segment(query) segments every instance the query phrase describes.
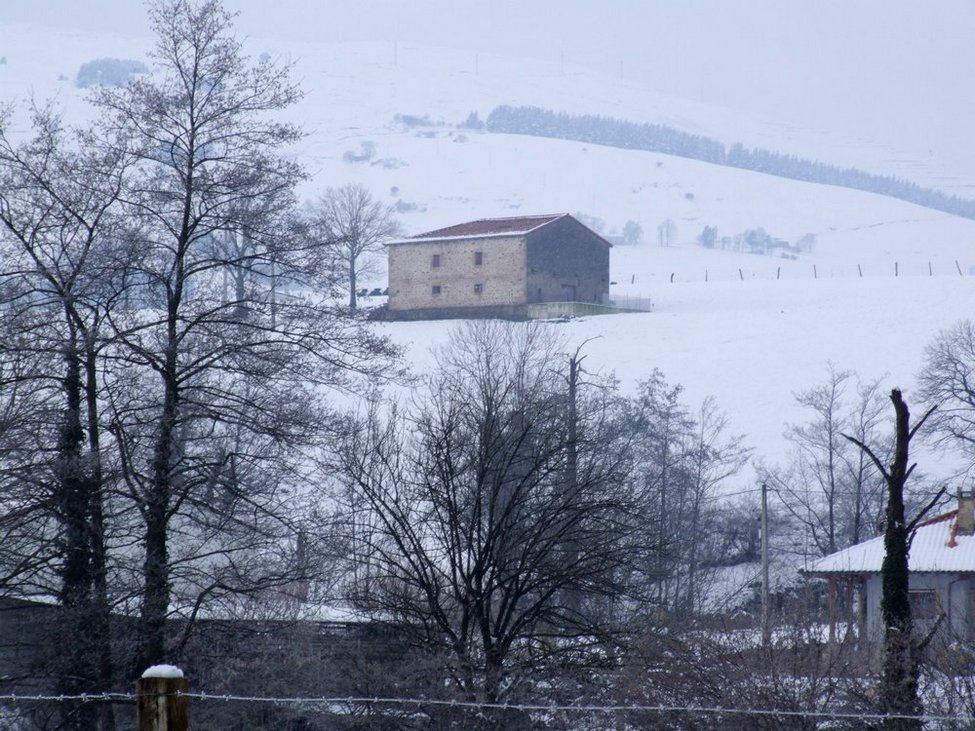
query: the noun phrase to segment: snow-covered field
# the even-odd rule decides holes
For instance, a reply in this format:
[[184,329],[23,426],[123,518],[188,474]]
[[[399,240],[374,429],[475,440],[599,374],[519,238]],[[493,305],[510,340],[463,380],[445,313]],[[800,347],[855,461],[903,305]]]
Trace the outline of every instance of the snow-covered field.
[[[588,366],[616,373],[625,390],[656,368],[684,386],[690,407],[712,394],[761,457],[775,462],[785,456],[784,425],[801,417],[792,395],[823,380],[828,362],[905,389],[908,400],[924,346],[938,330],[975,312],[975,222],[875,195],[787,180],[658,154],[561,141],[482,133],[455,127],[474,110],[483,118],[497,104],[524,104],[666,124],[697,133],[905,177],[922,184],[944,183],[946,171],[866,141],[853,141],[652,92],[631,83],[575,67],[457,50],[384,43],[320,44],[247,39],[247,50],[295,61],[295,76],[307,93],[293,113],[310,134],[295,152],[313,175],[301,192],[310,198],[326,187],[361,182],[379,198],[400,207],[405,232],[414,233],[480,217],[566,212],[601,218],[608,234],[621,230],[626,220],[638,221],[645,232],[642,245],[614,247],[611,262],[613,293],[653,298],[652,313],[588,318],[558,325],[575,344],[590,338]],[[149,38],[61,31],[26,25],[5,25],[0,21],[0,101],[55,98],[71,122],[92,117],[73,81],[80,63],[99,57],[143,58]],[[814,233],[816,247],[791,259],[703,248],[693,242],[706,224],[727,237],[757,226],[791,243]],[[444,340],[452,325],[448,322],[383,324],[393,338],[407,346],[410,360],[420,369],[428,362],[430,345]],[[675,246],[657,246],[657,226],[667,218],[676,223]],[[949,462],[930,457],[922,467],[929,475],[948,474]],[[429,125],[409,127],[393,119],[403,114],[429,117]],[[954,172],[951,187],[975,183],[975,171]],[[24,130],[23,114],[14,117],[14,130]],[[346,152],[369,158],[351,163]],[[748,471],[738,481],[747,484],[754,478]]]
[[[783,459],[787,446],[782,434],[786,424],[807,418],[794,403],[793,393],[819,384],[826,378],[828,362],[843,370],[855,370],[864,378],[903,388],[910,404],[912,383],[921,363],[923,347],[938,330],[975,311],[975,279],[956,277],[891,277],[701,282],[662,285],[655,290],[655,310],[650,313],[589,317],[558,325],[573,344],[595,338],[587,347],[589,368],[616,373],[625,392],[658,367],[670,381],[684,385],[687,402],[692,408],[710,394],[731,417],[733,431],[746,434],[758,457],[773,461]],[[421,369],[428,360],[430,344],[445,340],[452,325],[446,321],[386,325],[393,338],[408,346],[409,358]],[[947,475],[954,463],[942,472],[940,459],[921,465],[930,476]],[[740,478],[746,482],[752,478],[748,472]]]

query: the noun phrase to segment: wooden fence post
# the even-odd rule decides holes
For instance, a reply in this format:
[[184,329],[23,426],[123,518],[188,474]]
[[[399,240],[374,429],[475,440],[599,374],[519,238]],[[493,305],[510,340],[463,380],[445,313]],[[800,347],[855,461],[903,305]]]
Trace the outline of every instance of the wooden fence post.
[[170,665],[157,665],[147,669],[136,683],[136,689],[138,709],[138,731],[189,731],[189,703],[186,694],[188,690],[188,683],[180,669]]

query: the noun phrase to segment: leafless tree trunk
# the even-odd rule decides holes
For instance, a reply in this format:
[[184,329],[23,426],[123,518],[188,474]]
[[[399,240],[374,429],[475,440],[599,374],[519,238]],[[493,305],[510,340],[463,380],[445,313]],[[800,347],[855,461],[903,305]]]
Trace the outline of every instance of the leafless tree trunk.
[[[0,573],[0,592],[61,597],[69,644],[52,635],[62,693],[102,692],[116,687],[116,664],[134,662],[136,669],[179,656],[199,615],[218,606],[224,615],[242,614],[274,597],[302,590],[321,539],[308,540],[301,491],[313,455],[339,422],[325,401],[334,389],[359,390],[364,382],[393,374],[394,347],[310,286],[314,251],[296,216],[293,188],[303,173],[283,151],[300,133],[270,118],[300,95],[283,70],[266,61],[249,68],[220,3],[159,0],[149,8],[158,39],[156,76],[97,92],[98,125],[71,138],[45,109],[35,113],[35,137],[19,146],[0,136]],[[110,636],[109,611],[114,602],[142,610],[138,658]],[[91,703],[65,707],[65,728],[113,728],[111,705]],[[165,631],[173,618],[184,619],[178,636]],[[131,549],[141,543],[144,553],[139,567]],[[221,286],[227,276],[234,278],[233,295]]]
[[[789,463],[783,467],[760,467],[760,478],[767,483],[782,509],[811,541],[816,556],[827,555],[862,540],[871,533],[870,528],[882,507],[883,480],[871,461],[842,438],[841,434],[848,433],[861,441],[883,445],[884,437],[880,430],[881,401],[876,383],[863,383],[851,372],[837,370],[830,364],[828,377],[823,384],[796,394],[797,403],[812,415],[808,422],[790,426],[786,435],[793,448]],[[851,399],[849,392],[854,384],[855,396]],[[884,446],[881,456],[890,451]]]
[[341,271],[348,285],[350,310],[357,310],[357,287],[361,277],[373,272],[371,257],[380,251],[383,243],[399,234],[400,228],[391,207],[376,200],[363,185],[351,184],[338,188],[328,188],[320,198],[316,208],[314,224],[323,247],[331,249],[336,268]]
[[919,376],[919,393],[926,403],[940,404],[937,411],[931,418],[931,436],[938,445],[952,447],[965,455],[969,469],[975,465],[975,321],[963,320],[939,333],[925,349],[923,368]]
[[588,604],[620,595],[617,571],[630,559],[631,507],[622,484],[623,456],[614,445],[607,401],[578,379],[574,441],[566,420],[568,374],[552,369],[552,363],[567,362],[542,326],[481,322],[461,327],[438,357],[438,369],[430,378],[428,391],[407,417],[399,415],[362,424],[342,450],[342,460],[354,490],[374,518],[364,526],[373,591],[358,598],[364,608],[400,620],[420,645],[441,649],[451,658],[446,669],[457,691],[465,698],[494,702],[517,696],[540,663],[548,667],[586,657],[588,648],[612,628],[591,622]]
[[701,564],[707,558],[703,552],[711,542],[705,539],[711,528],[705,529],[708,516],[716,511],[708,504],[715,499],[718,487],[726,480],[738,473],[748,460],[751,450],[744,445],[744,436],[728,434],[729,418],[719,411],[713,398],[708,397],[702,404],[696,417],[695,429],[688,454],[689,461],[690,487],[687,511],[688,515],[686,536],[683,542],[687,577],[683,607],[690,613],[698,612],[700,602]]
[[[11,295],[4,304],[3,313],[9,338],[14,326],[41,345],[33,347],[39,373],[60,369],[60,420],[52,470],[53,505],[61,525],[60,596],[73,651],[59,654],[65,663],[63,691],[77,694],[112,687],[113,669],[109,616],[105,514],[106,489],[102,466],[100,398],[97,361],[106,341],[105,315],[114,295],[114,277],[104,270],[109,261],[116,270],[126,265],[118,245],[115,212],[120,206],[121,182],[128,165],[126,154],[93,146],[84,132],[70,138],[49,108],[33,109],[34,138],[16,147],[0,130],[0,225],[8,233],[2,277]],[[81,705],[73,710],[66,722],[78,728],[92,728],[97,711],[103,728],[113,728],[112,706]],[[42,377],[36,386],[47,388]]]
[[[302,135],[298,129],[273,118],[301,97],[286,68],[264,60],[251,65],[232,33],[232,16],[215,1],[158,0],[150,5],[151,24],[157,38],[155,73],[124,88],[101,88],[93,98],[100,112],[99,139],[111,148],[118,140],[137,160],[123,191],[131,238],[141,253],[131,277],[136,308],[111,313],[116,336],[111,365],[127,385],[111,396],[112,429],[128,494],[139,510],[144,545],[139,668],[175,657],[186,637],[169,644],[163,629],[174,614],[192,620],[211,602],[225,602],[292,584],[296,568],[283,546],[297,544],[297,517],[281,497],[301,474],[302,449],[322,439],[328,419],[324,389],[380,373],[393,349],[359,324],[338,315],[309,290],[279,296],[277,282],[302,283],[310,252],[295,223],[293,188],[305,173],[285,152]],[[228,276],[234,283],[233,296],[226,296],[223,283]]]
[[684,521],[689,487],[688,452],[694,425],[686,407],[680,402],[681,386],[668,386],[659,370],[639,384],[639,393],[628,405],[627,430],[632,440],[635,464],[634,475],[635,489],[645,517],[647,543],[656,546],[657,550],[648,555],[651,564],[643,569],[655,602],[675,610],[677,602],[685,594],[681,589],[682,533],[687,527]]
[[[928,506],[909,523],[905,519],[904,490],[916,464],[909,464],[910,442],[934,411],[933,406],[911,427],[909,409],[899,389],[892,389],[890,398],[895,410],[895,448],[890,466],[886,468],[874,451],[862,441],[849,435],[843,436],[868,455],[883,476],[887,486],[887,505],[884,538],[885,553],[881,569],[882,591],[881,610],[885,628],[884,678],[881,692],[884,711],[892,715],[917,716],[922,709],[918,691],[919,668],[917,643],[914,634],[909,592],[909,554],[911,537],[917,524],[944,493],[940,491]],[[890,718],[884,726],[892,731],[908,731],[923,728],[920,720],[909,718]]]

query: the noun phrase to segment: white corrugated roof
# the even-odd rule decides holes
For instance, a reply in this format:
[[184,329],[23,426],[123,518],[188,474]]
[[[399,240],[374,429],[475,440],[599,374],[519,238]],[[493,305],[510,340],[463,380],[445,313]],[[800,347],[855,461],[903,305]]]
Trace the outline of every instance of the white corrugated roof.
[[[953,535],[957,511],[952,511],[926,521],[919,525],[910,548],[908,569],[912,572],[975,572],[975,535]],[[884,556],[884,541],[880,536],[819,559],[804,571],[808,574],[842,574],[851,573],[860,574],[879,573]]]

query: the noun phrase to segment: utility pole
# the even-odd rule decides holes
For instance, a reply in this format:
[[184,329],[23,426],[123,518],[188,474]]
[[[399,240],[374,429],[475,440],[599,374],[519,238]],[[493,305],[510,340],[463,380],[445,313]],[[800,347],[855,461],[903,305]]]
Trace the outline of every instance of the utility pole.
[[767,494],[767,486],[763,481],[761,485],[761,591],[762,613],[762,648],[769,648],[771,641],[770,612],[769,562],[768,517]]

